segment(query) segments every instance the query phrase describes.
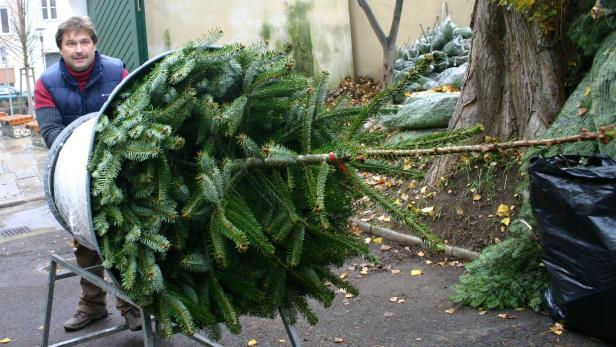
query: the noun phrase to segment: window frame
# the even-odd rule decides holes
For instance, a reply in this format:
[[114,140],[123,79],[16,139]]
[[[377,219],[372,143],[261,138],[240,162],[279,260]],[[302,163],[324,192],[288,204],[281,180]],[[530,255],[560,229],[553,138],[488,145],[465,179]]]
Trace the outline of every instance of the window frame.
[[41,11],[42,19],[45,21],[51,21],[56,20],[58,19],[57,10],[57,0],[41,0]]
[[[12,33],[10,19],[10,8],[7,6],[0,6],[0,35],[8,35]],[[6,11],[6,25],[7,31],[5,32],[3,28],[4,27],[4,23],[2,23],[2,11]]]

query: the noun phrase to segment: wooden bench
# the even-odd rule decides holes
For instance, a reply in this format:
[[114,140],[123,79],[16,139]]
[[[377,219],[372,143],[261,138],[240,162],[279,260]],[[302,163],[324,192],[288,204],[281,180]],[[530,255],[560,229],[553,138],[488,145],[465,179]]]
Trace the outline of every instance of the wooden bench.
[[25,127],[29,129],[31,133],[31,138],[33,146],[41,147],[43,148],[47,148],[43,138],[42,137],[40,132],[40,128],[37,121],[33,120],[25,124]]
[[30,129],[25,126],[25,124],[34,120],[32,116],[28,115],[14,114],[16,115],[8,115],[4,114],[0,116],[0,123],[2,126],[2,135],[13,138],[18,138],[25,137],[30,135]]

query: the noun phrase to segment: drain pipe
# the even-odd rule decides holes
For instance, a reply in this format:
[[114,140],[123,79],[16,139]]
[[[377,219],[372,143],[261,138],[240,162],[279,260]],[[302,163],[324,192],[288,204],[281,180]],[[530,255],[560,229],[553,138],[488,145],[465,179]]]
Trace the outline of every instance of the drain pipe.
[[[398,242],[407,245],[416,245],[426,249],[428,248],[424,242],[420,238],[413,236],[404,234],[385,228],[372,225],[368,223],[362,222],[356,219],[348,219],[349,223],[356,225],[363,231],[389,240]],[[443,253],[445,255],[472,261],[479,258],[479,253],[455,246],[449,246],[447,245]]]

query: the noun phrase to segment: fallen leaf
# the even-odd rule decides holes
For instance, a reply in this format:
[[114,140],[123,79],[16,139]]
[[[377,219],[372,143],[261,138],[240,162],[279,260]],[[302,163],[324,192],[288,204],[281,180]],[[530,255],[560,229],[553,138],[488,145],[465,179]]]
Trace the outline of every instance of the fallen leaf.
[[415,338],[416,341],[420,341],[423,339],[421,338]]
[[428,265],[431,265],[433,262],[431,260],[427,260],[424,262]]
[[472,199],[473,201],[477,201],[481,200],[482,196],[481,198],[481,195],[477,194],[475,194]]
[[248,341],[247,345],[250,346],[256,346],[258,343],[256,339],[252,339]]
[[364,241],[366,244],[370,244],[372,242],[372,238],[368,237],[364,239]]
[[383,238],[382,237],[378,237],[376,238],[375,238],[371,241],[374,242],[376,244],[381,245],[383,241]]
[[422,186],[424,187],[420,188],[420,192],[421,194],[425,194],[426,190],[427,190],[427,186]]
[[385,318],[388,318],[393,317],[394,313],[393,315],[393,312],[385,312],[384,315]]
[[423,208],[420,210],[422,214],[428,215],[432,217],[436,216],[435,215],[435,210],[433,206],[429,206],[431,207],[427,207]]
[[334,342],[339,344],[344,342],[345,340],[345,339],[338,337],[337,336],[334,340]]
[[352,234],[356,235],[360,235],[361,233],[361,228],[357,225],[353,225],[352,228]]
[[369,270],[367,267],[363,267],[360,272],[360,274],[365,275],[367,275]]
[[447,309],[445,312],[449,314],[453,314],[456,310],[455,308],[449,308],[451,309]]
[[346,272],[342,272],[344,273],[341,273],[339,277],[340,279],[344,279],[348,277],[348,273]]
[[425,253],[421,251],[420,251],[416,254],[420,257],[424,257],[425,255]]
[[497,314],[497,317],[504,319],[507,319],[508,317],[507,313],[499,313],[501,314]]
[[510,208],[508,205],[504,204],[500,204],[497,209],[497,211],[496,215],[500,217],[509,217],[510,209]]
[[417,270],[412,270],[411,272],[411,276],[419,276],[423,274],[422,270],[416,269]]
[[582,116],[586,114],[588,112],[588,108],[583,107],[579,107],[578,110],[577,114],[578,116]]
[[408,185],[408,188],[412,190],[415,189],[416,189],[417,185],[417,181],[416,180],[412,180]]
[[480,310],[479,313],[479,315],[483,316],[483,315],[487,314],[487,311],[483,310]]
[[352,298],[355,296],[353,294],[347,293],[346,295],[345,293],[345,298]]
[[591,86],[587,86],[589,87],[585,88],[583,96],[585,97],[589,95],[590,95],[592,89]]
[[405,202],[408,201],[409,197],[409,195],[403,193],[401,196],[401,199],[405,201]]
[[401,271],[398,269],[392,269],[391,272],[393,274],[399,274]]
[[555,323],[554,325],[550,326],[549,330],[553,333],[557,335],[562,335],[564,328],[562,324],[560,323]]
[[401,200],[399,199],[397,199],[394,201],[394,205],[399,206],[403,205],[402,204]]
[[386,245],[382,245],[381,247],[381,251],[387,251],[391,249],[391,246]]
[[388,301],[393,302],[397,302],[398,298],[399,297],[392,297],[388,299],[390,300]]
[[347,268],[349,271],[355,271],[356,267],[355,265],[352,265]]
[[4,339],[0,339],[0,344],[9,344],[7,343],[11,342],[13,341],[9,338],[2,338]]
[[456,215],[464,215],[464,210],[462,208],[458,207],[457,206],[455,213],[456,211]]
[[446,264],[446,262],[442,261],[443,262],[438,262],[438,265],[443,266],[447,265]]
[[400,299],[396,302],[399,304],[401,304],[405,303],[405,299]]
[[501,224],[503,224],[507,226],[510,224],[510,219],[511,218],[507,217],[500,220]]
[[286,343],[286,340],[284,339],[280,339],[279,338],[278,343]]

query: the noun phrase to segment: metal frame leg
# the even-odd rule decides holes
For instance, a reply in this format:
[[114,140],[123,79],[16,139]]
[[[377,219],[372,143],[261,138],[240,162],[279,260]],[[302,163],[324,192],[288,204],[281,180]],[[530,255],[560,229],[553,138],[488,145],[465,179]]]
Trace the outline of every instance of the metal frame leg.
[[283,309],[278,309],[279,313],[284,325],[285,329],[293,347],[301,347],[301,340],[299,336],[299,335],[294,327],[290,322],[286,314]]
[[155,338],[152,331],[152,323],[151,318],[149,312],[146,311],[141,308],[139,308],[142,321],[142,325],[144,337],[144,346],[149,347],[154,347],[156,342],[155,343]]
[[41,346],[44,347],[48,346],[50,330],[51,310],[52,312],[53,297],[56,278],[56,274],[57,264],[53,258],[51,258],[49,269],[48,284],[48,294],[45,313],[45,318],[43,332],[43,338]]

